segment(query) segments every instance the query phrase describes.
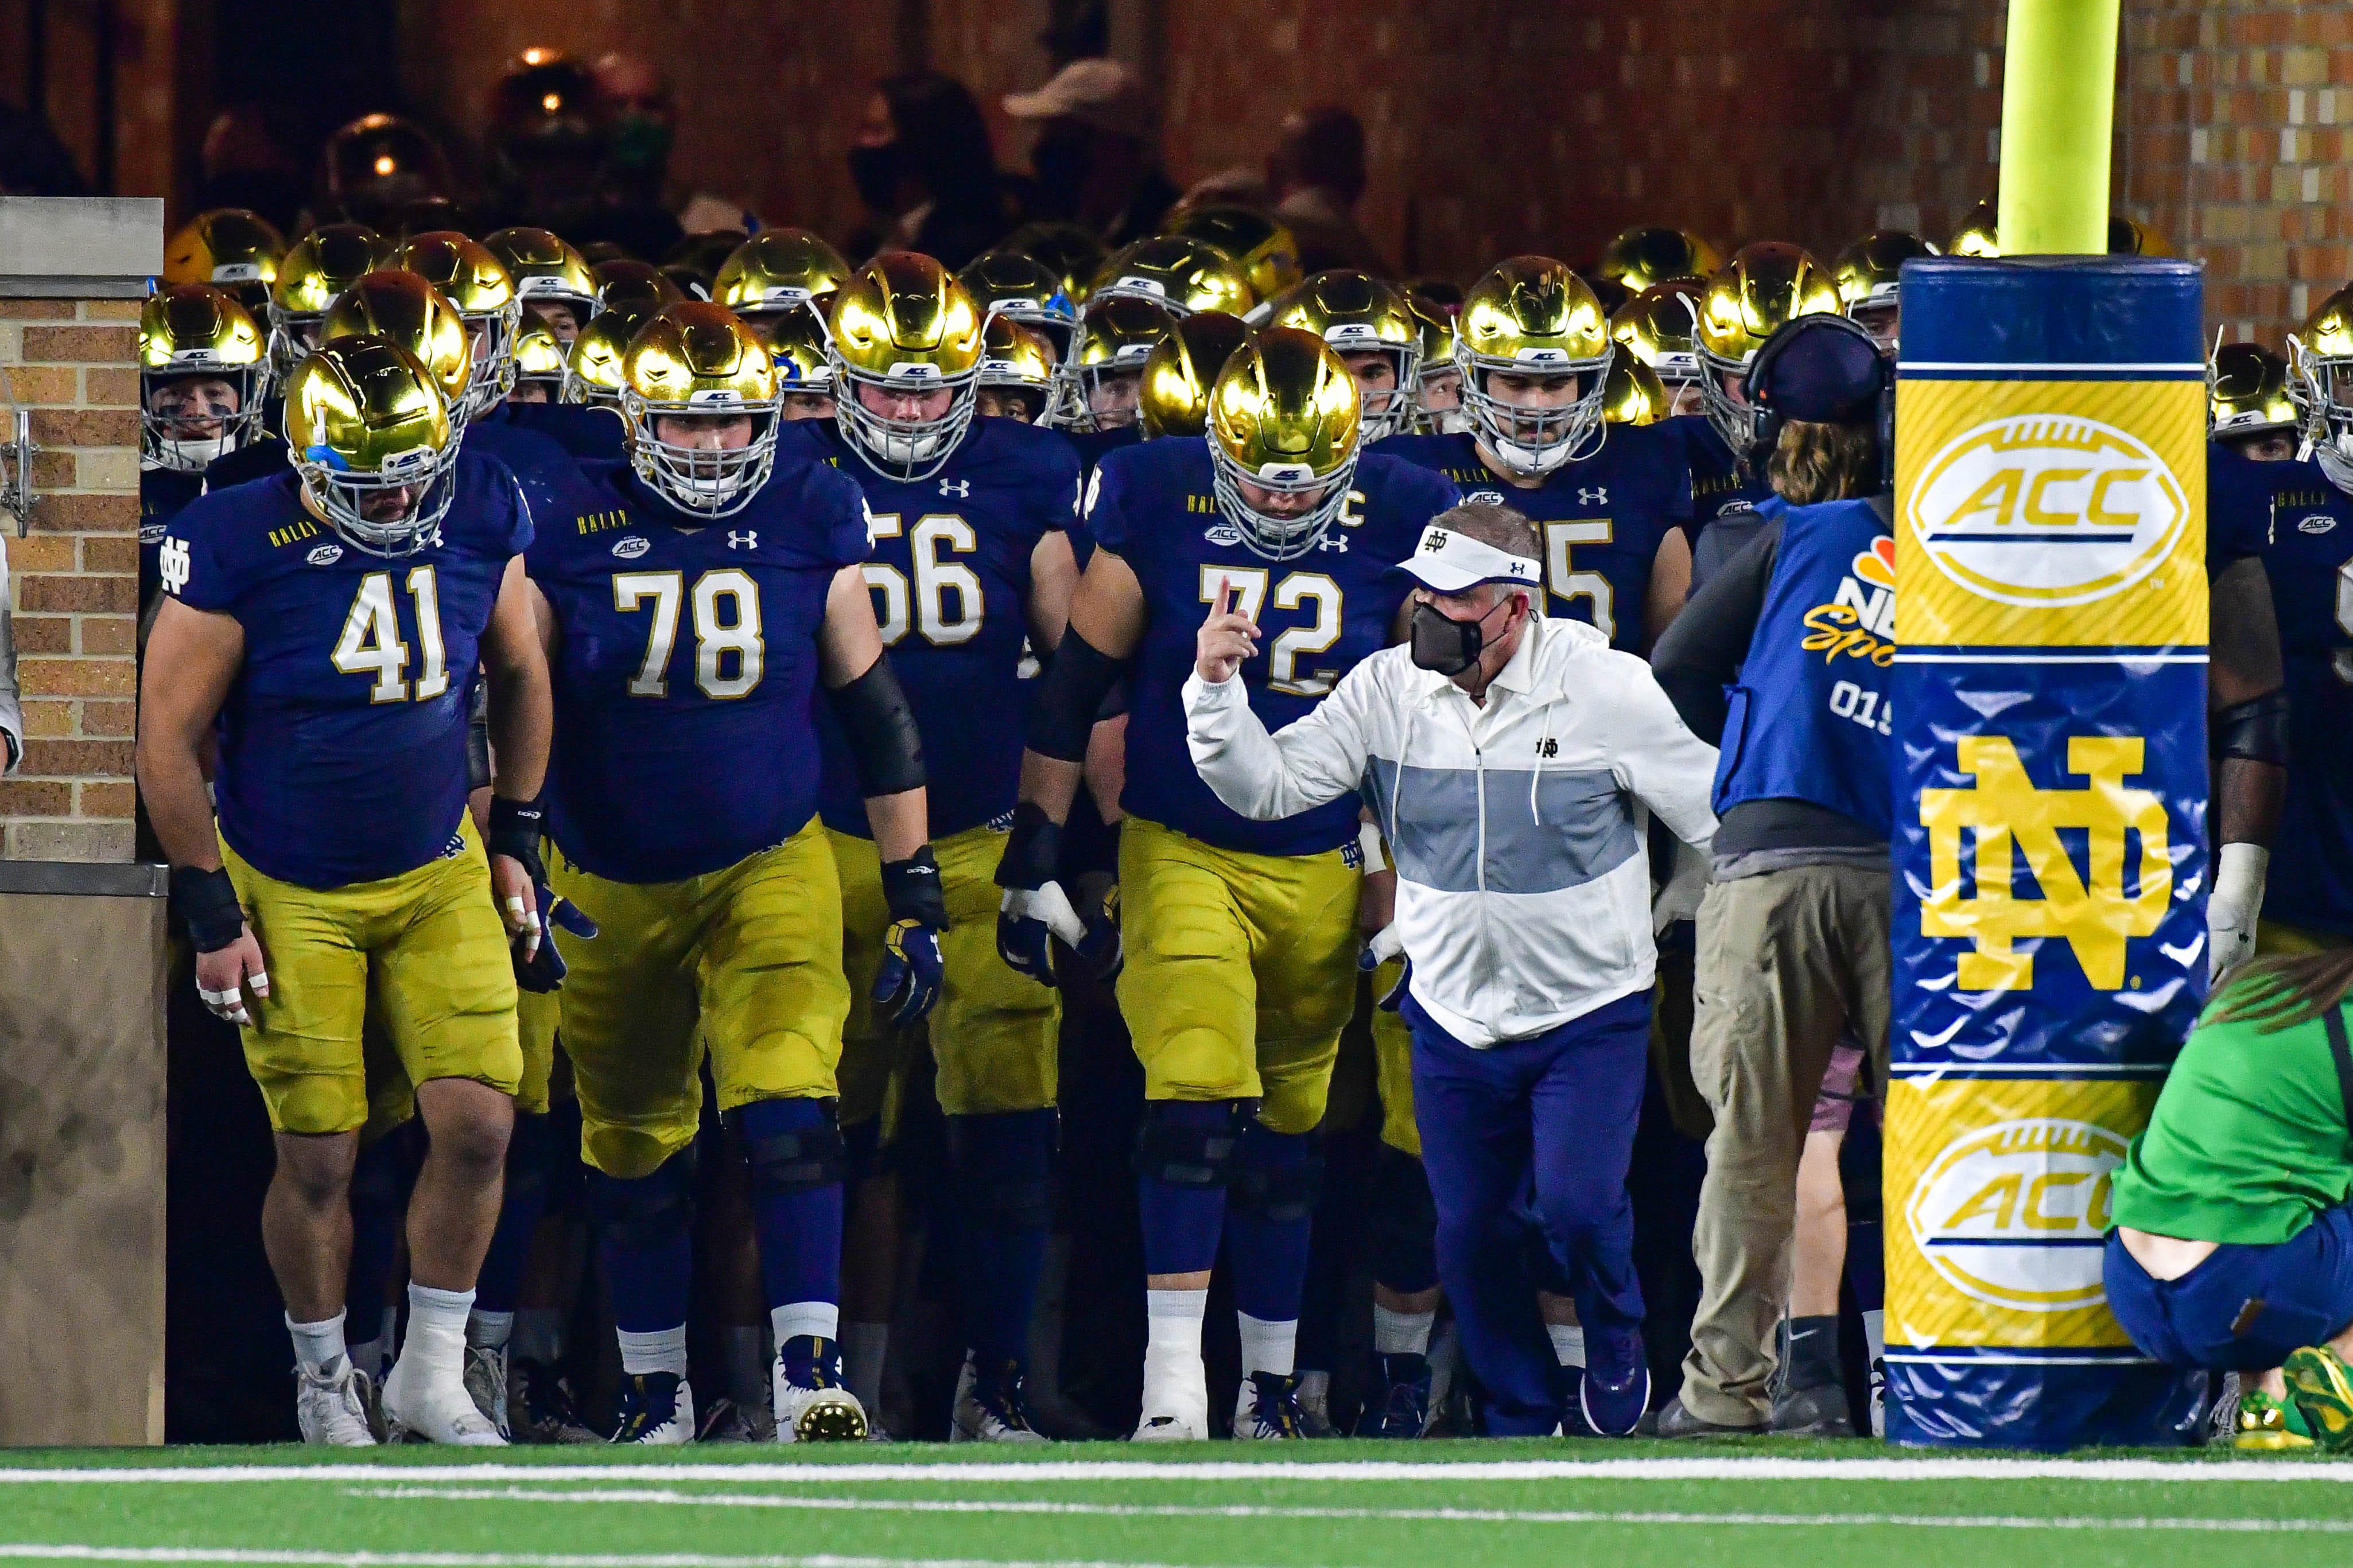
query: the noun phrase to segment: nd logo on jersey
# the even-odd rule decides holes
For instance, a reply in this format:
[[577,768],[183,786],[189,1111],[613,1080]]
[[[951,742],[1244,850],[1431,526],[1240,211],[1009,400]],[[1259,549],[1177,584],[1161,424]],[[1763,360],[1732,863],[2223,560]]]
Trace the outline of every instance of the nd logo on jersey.
[[1939,1277],[1969,1298],[1998,1307],[2044,1313],[2099,1305],[2104,1300],[2100,1240],[2110,1222],[2110,1181],[2126,1153],[2127,1139],[2087,1121],[2042,1117],[2006,1121],[1974,1129],[1947,1143],[1915,1181],[1904,1214],[1912,1240]]

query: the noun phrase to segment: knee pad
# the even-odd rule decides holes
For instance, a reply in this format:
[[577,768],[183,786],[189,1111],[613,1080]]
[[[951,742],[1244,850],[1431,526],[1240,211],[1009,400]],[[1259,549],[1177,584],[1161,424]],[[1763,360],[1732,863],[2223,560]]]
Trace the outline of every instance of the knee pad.
[[617,1179],[592,1169],[586,1173],[590,1213],[600,1232],[617,1246],[632,1250],[647,1250],[665,1245],[691,1228],[694,1214],[695,1152],[691,1143],[645,1178]]
[[1199,1190],[1229,1188],[1238,1169],[1247,1101],[1146,1101],[1138,1134],[1134,1168],[1139,1175],[1176,1187]]
[[517,1111],[508,1146],[505,1176],[506,1202],[512,1203],[519,1195],[543,1199],[549,1184],[549,1174],[555,1137],[548,1116]]
[[1297,1223],[1311,1219],[1322,1190],[1324,1163],[1320,1145],[1313,1134],[1280,1134],[1255,1123],[1246,1128],[1229,1199],[1229,1212],[1239,1217],[1270,1223]]
[[948,1153],[959,1210],[967,1223],[989,1228],[1021,1231],[1048,1229],[1051,1222],[1053,1162],[1059,1137],[1059,1112],[1050,1110],[947,1118]]
[[754,1102],[731,1112],[740,1134],[755,1200],[798,1196],[844,1181],[845,1148],[834,1101],[800,1099],[774,1099]]
[[1437,1216],[1427,1174],[1421,1162],[1384,1144],[1377,1157],[1372,1175],[1366,1226],[1375,1280],[1390,1288],[1409,1292],[1429,1289],[1436,1280],[1435,1241]]

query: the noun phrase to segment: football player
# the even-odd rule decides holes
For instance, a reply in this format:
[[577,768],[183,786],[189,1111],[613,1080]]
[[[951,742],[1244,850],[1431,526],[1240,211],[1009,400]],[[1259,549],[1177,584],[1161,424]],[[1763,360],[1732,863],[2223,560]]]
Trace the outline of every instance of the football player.
[[1419,374],[1409,428],[1423,434],[1456,434],[1470,429],[1470,419],[1461,399],[1461,374],[1454,364],[1454,321],[1459,301],[1451,305],[1422,292],[1409,290],[1406,300],[1421,332]]
[[2289,367],[2284,358],[2261,345],[2244,342],[2218,345],[2210,365],[2210,430],[2212,440],[2223,449],[2246,459],[2263,462],[2282,461],[2296,458],[2302,416],[2289,390]]
[[141,447],[140,608],[142,623],[160,589],[159,553],[169,521],[203,492],[206,465],[246,442],[256,429],[268,374],[263,337],[252,316],[232,297],[206,283],[171,286],[150,297],[142,310],[138,331]]
[[1363,422],[1362,442],[1367,447],[1406,428],[1419,386],[1423,330],[1399,289],[1361,271],[1330,270],[1314,275],[1270,305],[1266,324],[1297,328],[1321,336],[1358,380]]
[[1042,334],[1007,315],[997,314],[987,317],[983,356],[979,364],[975,412],[981,417],[1008,418],[1022,424],[1044,426],[1055,387],[1059,384],[1052,351]]
[[1864,328],[1890,359],[1897,353],[1900,338],[1900,268],[1905,260],[1938,255],[1935,247],[1915,235],[1901,230],[1880,230],[1866,236],[1843,249],[1834,260],[1831,272],[1846,314]]
[[1088,306],[1117,297],[1148,300],[1178,318],[1198,310],[1214,310],[1240,316],[1248,314],[1259,301],[1249,279],[1233,258],[1208,241],[1163,234],[1137,240],[1115,252],[1096,273],[1088,292]]
[[565,405],[603,410],[612,415],[613,456],[618,457],[623,428],[620,414],[621,362],[636,332],[658,312],[659,307],[629,302],[599,310],[568,351],[560,399]]
[[1174,330],[1176,317],[1151,300],[1128,295],[1090,302],[1082,313],[1078,335],[1071,353],[1060,368],[1065,382],[1060,405],[1083,467],[1090,470],[1103,453],[1141,438],[1135,426],[1142,371],[1154,347]]
[[1223,312],[1205,311],[1187,317],[1151,351],[1145,363],[1139,388],[1139,425],[1145,440],[1176,437],[1202,437],[1206,433],[1210,392],[1227,362],[1254,333],[1240,319]]
[[1672,279],[1651,288],[1621,306],[1611,317],[1611,337],[1630,357],[1651,370],[1670,394],[1670,416],[1700,414],[1702,368],[1696,347],[1696,312],[1705,284],[1696,279]]
[[879,853],[884,1016],[912,1026],[938,994],[944,910],[926,830],[923,764],[908,703],[885,659],[864,575],[872,527],[855,483],[803,455],[778,463],[778,383],[769,348],[722,306],[695,302],[670,307],[638,333],[622,363],[628,464],[590,468],[606,490],[594,509],[550,524],[528,560],[535,602],[556,669],[559,738],[551,773],[552,885],[603,929],[596,942],[563,942],[562,1044],[575,1068],[586,1164],[628,1381],[617,1441],[679,1444],[696,1430],[684,1343],[692,1263],[690,1216],[703,1059],[747,1158],[763,1287],[776,1349],[770,1377],[779,1441],[866,1438],[870,1417],[842,1384],[838,1342],[842,1226],[842,1145],[833,1111],[842,1027],[852,1003],[842,968],[841,886],[817,811],[820,750],[811,703],[821,681],[846,735]]
[[162,283],[167,287],[188,283],[207,283],[227,291],[258,321],[267,310],[286,244],[279,230],[258,214],[242,208],[221,208],[200,213],[172,236],[165,246]]
[[1645,226],[1623,230],[1606,246],[1594,275],[1621,286],[1630,297],[1670,280],[1706,278],[1723,265],[1715,247],[1694,233],[1665,226]]
[[508,404],[551,405],[558,402],[565,363],[565,347],[543,318],[536,316],[523,323],[515,341],[513,382],[505,400]]
[[[1058,1001],[1051,987],[1004,967],[994,952],[995,872],[1018,792],[1019,768],[1024,638],[1046,653],[1061,637],[1076,573],[1066,535],[1079,499],[1076,458],[1058,433],[974,416],[985,370],[982,314],[964,286],[927,256],[889,251],[860,269],[836,298],[830,321],[838,427],[811,426],[817,449],[860,485],[872,521],[875,551],[862,572],[927,755],[955,760],[930,786],[932,835],[951,923],[944,949],[947,973],[931,1032],[938,1101],[946,1119],[967,1356],[955,1407],[953,1440],[1038,1441],[1023,1392],[1029,1332],[1048,1230],[1050,1182],[1057,1133]],[[854,998],[868,993],[881,966],[884,874],[860,814],[849,755],[831,743],[824,814],[843,884],[845,964]],[[880,1008],[854,1001],[842,1048],[844,1126],[877,1119],[892,1068],[891,1020]],[[1000,316],[990,326],[1027,332]]]
[[316,228],[298,241],[284,257],[272,287],[267,314],[270,374],[280,382],[290,377],[302,359],[321,342],[320,329],[329,310],[341,295],[366,273],[393,266],[396,246],[364,226],[336,223]]
[[1298,284],[1303,278],[1297,241],[1284,223],[1258,208],[1242,204],[1213,201],[1196,205],[1181,204],[1164,219],[1166,233],[1208,242],[1235,260],[1261,304]]
[[[275,479],[206,494],[172,521],[159,555],[164,589],[141,705],[140,781],[196,952],[198,990],[211,1011],[243,1026],[247,1058],[277,1132],[278,1167],[264,1214],[264,1237],[298,1353],[298,1417],[308,1442],[367,1445],[366,1398],[343,1342],[352,1168],[369,1101],[362,1021],[375,1012],[415,1093],[431,1143],[409,1207],[410,1331],[383,1393],[391,1424],[430,1441],[491,1446],[503,1441],[462,1384],[466,1319],[501,1201],[501,1177],[522,1065],[515,1024],[516,972],[543,952],[535,820],[551,725],[549,689],[519,562],[533,528],[514,478],[494,461],[460,452],[438,384],[406,350],[380,338],[333,342],[307,359],[285,389],[286,428],[297,459]],[[466,806],[468,698],[478,665],[485,671],[500,769],[487,858]],[[199,754],[217,730],[220,756],[209,801]]]
[[596,283],[577,249],[546,229],[513,226],[486,236],[482,244],[502,266],[529,314],[543,323],[561,344],[568,348],[595,312]]
[[1124,664],[1133,667],[1119,866],[1126,957],[1117,995],[1145,1072],[1146,1121],[1137,1152],[1150,1324],[1139,1440],[1206,1438],[1209,1422],[1200,1342],[1210,1269],[1222,1235],[1234,1265],[1245,1376],[1234,1424],[1238,1436],[1291,1437],[1303,1431],[1293,1353],[1320,1166],[1312,1135],[1322,1116],[1339,1035],[1354,1005],[1359,862],[1357,807],[1346,802],[1274,825],[1250,825],[1221,805],[1190,767],[1180,698],[1203,605],[1232,588],[1268,632],[1265,654],[1244,667],[1253,707],[1276,726],[1309,710],[1355,663],[1391,639],[1405,596],[1388,564],[1409,553],[1424,522],[1456,500],[1442,476],[1360,451],[1356,380],[1314,334],[1271,327],[1235,353],[1213,386],[1207,439],[1171,437],[1105,455],[1090,483],[1086,522],[1095,546],[1034,710],[1021,799],[997,879],[1006,889],[997,938],[1008,963],[1040,979],[1052,975],[1050,932],[1075,944],[1096,940],[1054,879],[1059,844],[1100,702]]
[[720,266],[712,290],[712,300],[733,310],[764,341],[775,344],[781,325],[790,318],[812,319],[817,301],[839,289],[850,275],[849,264],[832,245],[808,230],[786,227],[765,230],[736,247]]

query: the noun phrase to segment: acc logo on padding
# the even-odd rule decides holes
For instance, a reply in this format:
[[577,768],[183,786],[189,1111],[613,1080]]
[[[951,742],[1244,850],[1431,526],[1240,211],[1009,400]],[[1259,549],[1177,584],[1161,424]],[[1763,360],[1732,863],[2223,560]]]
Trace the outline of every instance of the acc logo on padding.
[[2124,1161],[2128,1141],[2105,1127],[2081,1121],[2051,1118],[2008,1121],[1975,1130],[1946,1145],[1922,1174],[1906,1206],[1905,1217],[1916,1246],[1943,1279],[1976,1300],[2016,1310],[2053,1313],[2103,1303],[2103,1235],[2110,1221],[2112,1172]]
[[1981,423],[1952,440],[1932,458],[1911,491],[1906,521],[1941,573],[1968,591],[2000,603],[2030,608],[2080,605],[2107,597],[2140,581],[2167,558],[2192,514],[2182,487],[2166,462],[2138,437],[2104,422],[2073,416],[2024,414]]

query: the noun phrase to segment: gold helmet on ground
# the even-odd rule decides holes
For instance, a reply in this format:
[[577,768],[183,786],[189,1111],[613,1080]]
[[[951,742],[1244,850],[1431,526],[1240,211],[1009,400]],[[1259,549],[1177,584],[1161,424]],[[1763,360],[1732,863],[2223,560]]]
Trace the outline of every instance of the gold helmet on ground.
[[2240,342],[2218,345],[2210,363],[2210,434],[2217,437],[2241,437],[2298,427],[2302,415],[2290,393],[2288,363],[2282,356],[2256,343]]
[[564,307],[572,313],[575,329],[586,325],[596,307],[596,281],[580,253],[564,239],[543,228],[511,226],[491,233],[481,243],[500,261],[527,309],[544,305]]
[[1794,244],[1762,241],[1746,247],[1709,280],[1699,305],[1698,344],[1704,373],[1701,383],[1704,409],[1710,423],[1736,456],[1745,458],[1756,437],[1761,414],[1744,399],[1736,401],[1727,378],[1744,377],[1756,353],[1775,332],[1797,317],[1818,313],[1841,314],[1841,302],[1832,276],[1809,253]]
[[[1248,549],[1271,561],[1288,561],[1309,554],[1322,543],[1344,509],[1362,447],[1358,386],[1355,376],[1321,338],[1298,329],[1270,327],[1259,331],[1233,353],[1212,387],[1206,426],[1219,511]],[[1278,499],[1283,510],[1261,510],[1242,493],[1244,482]]]
[[1252,335],[1251,329],[1238,317],[1220,311],[1202,311],[1184,319],[1153,349],[1145,360],[1138,398],[1138,419],[1145,439],[1204,434],[1210,392],[1226,363]]
[[[983,317],[967,291],[937,260],[916,252],[883,252],[858,270],[834,297],[829,324],[839,429],[846,442],[880,473],[905,483],[929,479],[947,463],[972,420],[982,351]],[[870,390],[907,410],[930,394],[947,393],[946,406],[936,416],[884,413],[868,405],[862,394]]]
[[1333,269],[1314,274],[1271,303],[1264,324],[1297,328],[1318,335],[1353,368],[1354,356],[1377,353],[1388,364],[1394,380],[1387,389],[1359,389],[1366,445],[1403,430],[1419,386],[1422,354],[1422,326],[1398,289],[1359,269]]
[[257,320],[265,313],[287,245],[277,228],[256,213],[241,208],[220,208],[200,213],[173,235],[165,245],[163,284],[208,283],[229,293]]
[[1083,314],[1072,353],[1060,367],[1065,385],[1059,404],[1069,428],[1085,431],[1122,427],[1134,422],[1134,402],[1116,395],[1121,383],[1134,386],[1153,349],[1176,329],[1176,318],[1152,300],[1136,297],[1119,297],[1091,303]]
[[290,458],[311,505],[348,544],[371,556],[401,558],[430,546],[453,501],[460,437],[434,375],[401,345],[383,337],[363,335],[331,339],[304,360],[284,386],[284,429]]
[[1611,338],[1627,351],[1625,354],[1646,365],[1670,388],[1698,384],[1704,374],[1696,342],[1697,311],[1705,285],[1687,279],[1674,279],[1651,287],[1619,309],[1610,321]]
[[416,236],[402,246],[396,265],[427,279],[456,308],[468,329],[473,359],[471,384],[467,394],[466,418],[476,417],[502,402],[512,384],[514,339],[524,306],[502,264],[485,246],[457,231],[442,230]]
[[795,227],[766,229],[738,246],[718,268],[710,297],[747,320],[807,306],[815,297],[837,291],[850,277],[852,268],[835,247],[813,232]]
[[1138,297],[1155,303],[1179,317],[1202,310],[1217,310],[1239,316],[1249,312],[1258,299],[1240,266],[1221,248],[1206,241],[1174,235],[1151,237],[1135,241],[1113,255],[1096,273],[1090,288],[1089,303],[1114,297]]
[[1058,365],[1068,357],[1078,325],[1079,313],[1061,275],[1049,264],[1021,252],[1002,248],[986,252],[966,265],[956,276],[984,314],[994,312],[1011,318],[1044,336]]
[[[201,472],[210,461],[248,440],[259,416],[268,378],[264,337],[249,313],[227,292],[211,285],[192,283],[168,287],[147,299],[138,327],[142,463],[179,472]],[[175,382],[200,380],[225,382],[236,395],[235,409],[196,404],[185,392],[166,413],[153,407],[154,394]]]
[[1630,353],[1613,354],[1604,383],[1603,395],[1604,415],[1607,424],[1639,426],[1653,425],[1668,417],[1672,410],[1672,396],[1657,374]]
[[1029,256],[1057,270],[1074,305],[1085,303],[1087,288],[1109,252],[1100,237],[1080,224],[1060,221],[1039,221],[1021,226],[999,242],[997,248]]
[[1236,203],[1211,203],[1187,208],[1181,207],[1168,219],[1166,233],[1208,242],[1238,263],[1259,300],[1267,300],[1303,280],[1297,241],[1284,223],[1258,208]]
[[1596,270],[1599,277],[1616,282],[1634,295],[1672,279],[1703,279],[1717,270],[1723,263],[1715,247],[1694,234],[1675,228],[1651,226],[1629,228],[1614,237],[1605,248]]
[[269,353],[272,374],[286,378],[319,340],[319,327],[336,299],[366,273],[396,266],[396,246],[372,229],[354,224],[333,224],[313,229],[292,247],[281,261],[268,310]]
[[510,391],[527,385],[543,388],[543,402],[558,402],[566,365],[565,349],[546,323],[534,318],[524,322],[515,337],[513,386]]
[[651,264],[629,258],[618,258],[595,265],[590,270],[597,284],[596,301],[598,311],[625,304],[646,306],[657,311],[687,300],[684,292],[666,275]]
[[369,335],[385,337],[410,353],[435,379],[449,405],[449,418],[460,432],[468,416],[467,395],[473,379],[473,364],[465,322],[447,299],[417,274],[402,269],[383,269],[364,275],[340,297],[321,323],[322,342],[346,336]]
[[[780,394],[771,351],[732,311],[708,301],[689,301],[664,309],[638,331],[622,357],[620,405],[633,471],[649,487],[699,522],[731,516],[749,505],[771,471],[777,441]],[[658,423],[666,418],[728,418],[748,416],[754,428],[749,443],[740,447],[713,447],[664,440]]]
[[[1549,258],[1525,255],[1498,264],[1471,287],[1455,319],[1455,361],[1461,376],[1461,397],[1487,448],[1506,468],[1525,477],[1541,476],[1598,450],[1604,437],[1602,392],[1612,349],[1606,317],[1590,287],[1563,263]],[[1561,404],[1525,403],[1499,396],[1490,389],[1488,377],[1498,373],[1549,382],[1577,377],[1575,398]]]
[[567,353],[560,401],[569,404],[607,408],[619,416],[623,356],[638,331],[659,312],[652,308],[640,303],[620,305],[599,312],[581,332]]
[[2347,458],[2353,458],[2353,283],[2335,290],[2314,310],[2300,331],[2287,337],[2293,390],[2304,415],[2303,438],[2316,447],[2327,448]]
[[1024,421],[1041,425],[1059,383],[1052,351],[1041,334],[1009,316],[999,313],[987,316],[977,380],[979,388],[1018,394],[1026,411]]

